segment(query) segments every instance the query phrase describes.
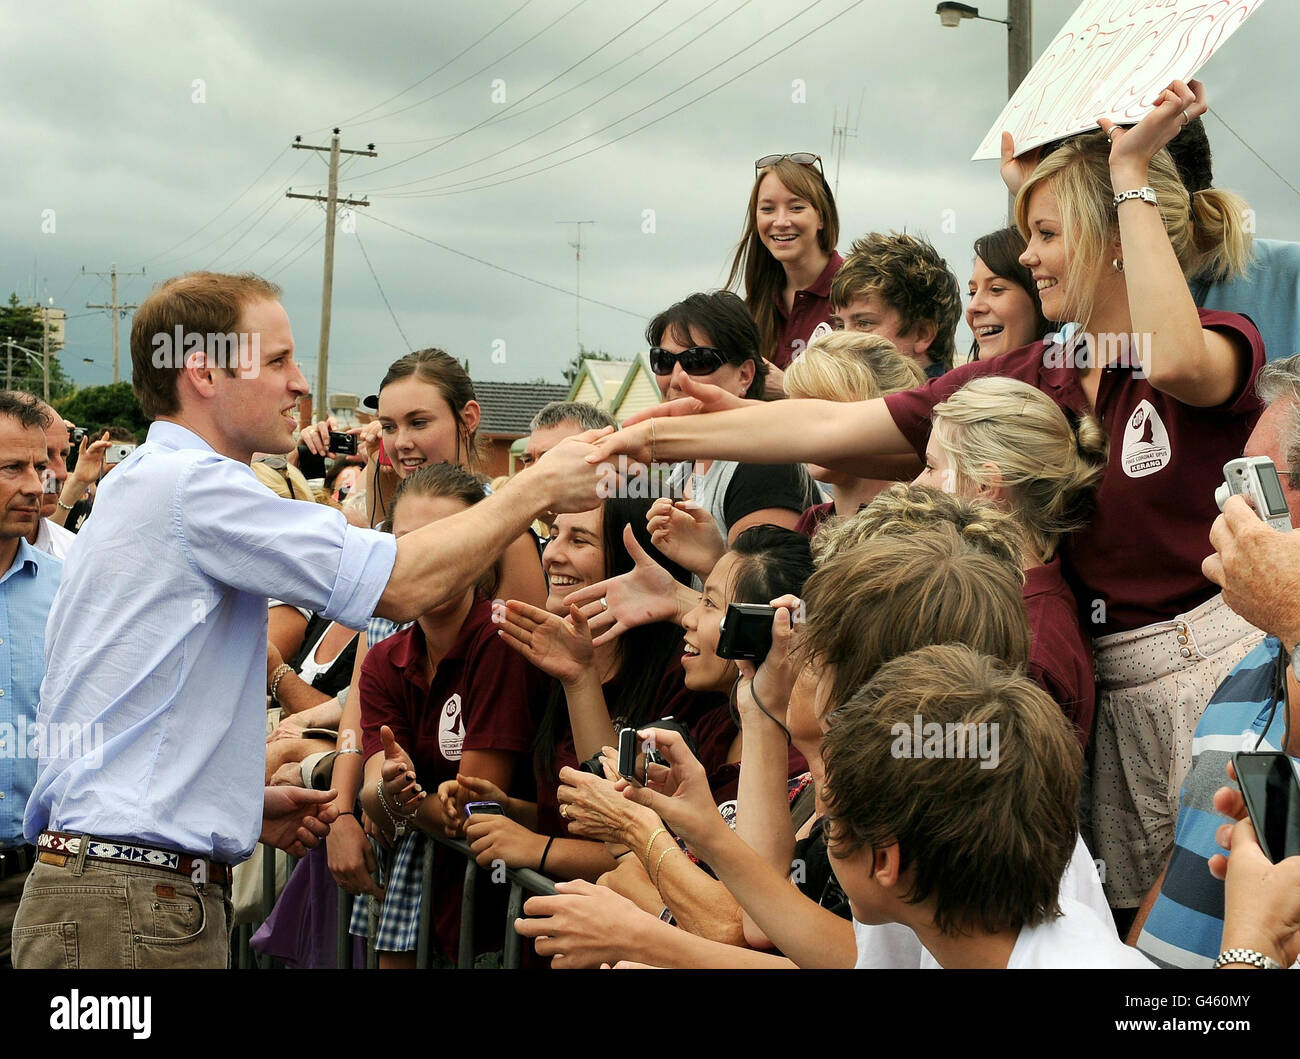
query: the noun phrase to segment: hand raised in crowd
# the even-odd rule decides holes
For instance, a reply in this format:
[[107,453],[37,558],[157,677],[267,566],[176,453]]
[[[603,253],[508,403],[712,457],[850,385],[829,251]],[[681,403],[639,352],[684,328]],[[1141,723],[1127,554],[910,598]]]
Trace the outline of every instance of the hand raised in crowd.
[[79,447],[77,463],[69,475],[69,480],[79,487],[77,491],[78,499],[90,485],[98,481],[102,473],[105,454],[113,443],[107,430],[99,439],[91,442],[89,434],[82,437]]
[[631,628],[664,620],[679,620],[679,610],[674,594],[679,586],[673,577],[644,550],[636,539],[632,526],[624,526],[623,538],[624,544],[635,565],[631,571],[578,590],[565,597],[566,604],[579,606],[593,633],[597,633],[592,644],[597,647],[613,640]]
[[264,788],[264,807],[260,841],[288,852],[294,856],[303,856],[310,849],[315,848],[330,831],[330,825],[338,818],[338,810],[332,803],[338,794],[332,790],[324,792],[289,786],[277,786]]
[[1211,527],[1210,540],[1216,551],[1203,561],[1202,570],[1205,576],[1223,589],[1223,598],[1230,608],[1256,627],[1279,638],[1288,649],[1300,644],[1300,533],[1281,533],[1264,523],[1244,498],[1233,495]]
[[414,767],[409,757],[396,741],[392,730],[385,724],[380,731],[384,759],[381,770],[381,779],[384,797],[389,808],[406,817],[414,816],[427,794],[417,782]]
[[591,968],[617,961],[626,950],[628,933],[638,924],[655,918],[612,890],[583,880],[556,883],[556,896],[532,896],[522,907],[527,919],[515,919],[515,930],[522,937],[533,938],[538,955],[552,958],[551,966],[556,969]]
[[703,579],[727,550],[726,543],[709,511],[691,500],[676,501],[662,496],[653,503],[647,515],[647,527],[651,534],[651,541],[666,557]]
[[465,836],[480,867],[490,867],[495,860],[501,860],[510,868],[538,869],[548,839],[504,816],[489,814],[476,814],[469,817],[465,825]]
[[1001,177],[1011,194],[1017,194],[1021,187],[1032,174],[1041,157],[1041,148],[1035,148],[1023,153],[1020,157],[1016,157],[1012,133],[1004,130],[1001,134]]
[[572,685],[590,671],[595,657],[591,631],[578,606],[571,606],[569,617],[561,618],[542,609],[517,600],[509,600],[501,620],[498,635],[532,664],[565,685]]
[[[1300,856],[1287,857],[1275,865],[1265,856],[1246,811],[1243,797],[1237,788],[1223,787],[1214,796],[1215,809],[1236,821],[1221,825],[1215,839],[1231,856],[1217,854],[1209,859],[1210,872],[1217,878],[1225,880],[1225,911],[1221,950],[1244,948],[1260,952],[1287,967],[1300,958]],[[1229,762],[1228,773],[1235,780],[1235,772]]]
[[[1208,111],[1203,84],[1194,80],[1188,83],[1175,79],[1162,93],[1155,106],[1136,126],[1125,130],[1106,118],[1099,119],[1099,124],[1112,143],[1109,160],[1112,173],[1122,172],[1126,182],[1130,179],[1144,179],[1150,162],[1156,153],[1174,139],[1187,123]],[[1130,190],[1126,185],[1116,191]]]
[[631,846],[638,822],[656,826],[657,817],[652,811],[629,801],[620,794],[615,785],[618,777],[603,757],[607,779],[566,766],[559,773],[560,786],[557,793],[559,804],[568,807],[565,815],[570,833],[575,836]]
[[[655,748],[667,762],[667,776],[652,767],[646,787],[634,787],[625,778],[615,784],[625,798],[654,811],[669,828],[694,848],[704,849],[719,827],[729,830],[715,803],[704,768],[691,752],[680,734],[672,730],[648,728],[638,732],[638,739],[653,740]],[[664,793],[669,788],[672,795]]]
[[328,866],[338,886],[351,895],[370,894],[382,901],[385,892],[374,882],[377,866],[372,846],[362,824],[352,814],[342,814],[332,826],[326,844]]
[[737,707],[743,719],[748,719],[751,715],[756,719],[765,715],[785,729],[783,722],[800,668],[791,650],[793,635],[793,616],[802,613],[802,602],[794,595],[786,595],[771,601],[770,605],[776,608],[772,624],[772,644],[761,665],[756,669],[750,660],[737,660],[741,680],[737,692]]

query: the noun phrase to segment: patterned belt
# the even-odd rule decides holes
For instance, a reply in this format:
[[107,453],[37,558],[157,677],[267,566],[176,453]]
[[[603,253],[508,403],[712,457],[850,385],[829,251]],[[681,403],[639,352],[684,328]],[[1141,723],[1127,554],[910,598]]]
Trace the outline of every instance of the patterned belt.
[[76,856],[80,853],[82,841],[88,843],[86,855],[88,859],[133,863],[186,876],[198,884],[210,882],[229,886],[232,880],[232,866],[173,851],[81,835],[44,830],[38,835],[37,848],[46,853]]

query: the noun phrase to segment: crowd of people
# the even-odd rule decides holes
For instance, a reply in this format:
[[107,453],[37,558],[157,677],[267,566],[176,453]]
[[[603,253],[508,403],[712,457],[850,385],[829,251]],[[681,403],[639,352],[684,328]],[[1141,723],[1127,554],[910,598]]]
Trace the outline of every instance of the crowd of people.
[[[518,472],[490,482],[482,473],[481,409],[466,366],[433,347],[399,357],[381,378],[353,457],[339,452],[332,420],[296,429],[293,408],[306,389],[277,287],[255,276],[188,273],[160,284],[137,310],[131,336],[134,388],[153,427],[139,448],[81,437],[74,471],[66,470],[74,426],[31,397],[0,394],[0,672],[9,674],[4,703],[41,751],[7,755],[0,723],[0,957],[19,967],[223,967],[258,842],[303,856],[254,944],[301,966],[333,961],[336,891],[355,896],[351,932],[370,936],[382,968],[414,967],[423,923],[435,964],[452,966],[465,934],[484,965],[505,945],[506,870],[528,868],[556,881],[514,924],[534,967],[1277,967],[1300,958],[1300,858],[1264,855],[1230,767],[1233,750],[1271,749],[1300,760],[1300,690],[1288,658],[1300,642],[1300,539],[1268,527],[1241,497],[1215,504],[1226,463],[1244,455],[1272,459],[1293,521],[1300,516],[1300,246],[1251,239],[1240,198],[1212,186],[1202,86],[1174,81],[1149,116],[1003,159],[1016,224],[975,240],[966,319],[975,341],[958,357],[959,279],[922,236],[872,231],[840,255],[837,205],[815,154],[760,157],[727,290],[690,294],[650,319],[644,335],[664,403],[617,424],[600,408],[561,401],[537,413]],[[150,335],[259,333],[258,370],[235,373],[201,349],[180,368],[155,363]],[[444,855],[423,875],[429,836],[464,840],[480,866],[472,921],[462,919],[463,861]],[[630,489],[629,459],[654,489]]]

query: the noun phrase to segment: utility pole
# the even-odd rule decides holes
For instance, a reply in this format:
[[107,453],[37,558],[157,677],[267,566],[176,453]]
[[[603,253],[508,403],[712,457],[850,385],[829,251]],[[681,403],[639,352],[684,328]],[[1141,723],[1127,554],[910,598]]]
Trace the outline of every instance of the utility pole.
[[120,316],[124,316],[126,312],[138,308],[137,304],[119,305],[118,294],[118,275],[146,275],[143,268],[137,273],[119,273],[114,262],[108,272],[87,272],[83,265],[82,271],[83,275],[111,276],[111,304],[87,304],[85,308],[111,310],[113,327],[113,382],[117,383],[119,379],[119,338],[118,321]]
[[43,386],[43,399],[48,406],[50,397],[49,390],[49,335],[48,306],[41,305],[42,323],[42,348]]
[[575,286],[575,338],[577,354],[580,358],[582,351],[580,337],[580,294],[581,258],[582,247],[581,226],[585,224],[595,224],[594,220],[555,221],[559,224],[571,224],[576,226],[576,239],[567,244],[575,249],[575,267],[576,271]]
[[[846,104],[845,125],[838,125],[838,107],[837,105],[833,127],[831,152],[835,157],[835,175],[833,189],[834,196],[838,197],[838,186],[841,162],[847,139],[856,139],[857,129],[856,121],[851,128],[847,125],[852,113]],[[862,98],[860,95],[859,114],[860,119],[862,107]]]
[[364,151],[340,148],[339,128],[333,128],[330,147],[302,144],[300,135],[295,137],[292,148],[330,152],[328,196],[296,194],[291,191],[286,193],[286,197],[326,202],[325,252],[318,364],[318,374],[316,407],[323,410],[325,417],[329,414],[327,388],[328,356],[331,315],[336,209],[339,204],[350,206],[369,206],[368,201],[350,199],[338,200],[338,181],[339,159],[342,154],[378,157],[372,142]]

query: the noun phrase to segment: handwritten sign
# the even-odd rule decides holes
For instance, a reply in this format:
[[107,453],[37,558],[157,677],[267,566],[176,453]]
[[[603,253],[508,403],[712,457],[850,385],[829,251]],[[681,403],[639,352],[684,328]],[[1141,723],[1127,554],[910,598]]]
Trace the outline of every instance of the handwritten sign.
[[1152,109],[1161,92],[1175,79],[1189,80],[1264,0],[1084,0],[1034,65],[979,146],[972,159],[1000,158],[1000,132],[1011,131],[1017,155],[1047,142],[1095,128],[1099,117],[1106,117],[1119,124],[1133,124]]

